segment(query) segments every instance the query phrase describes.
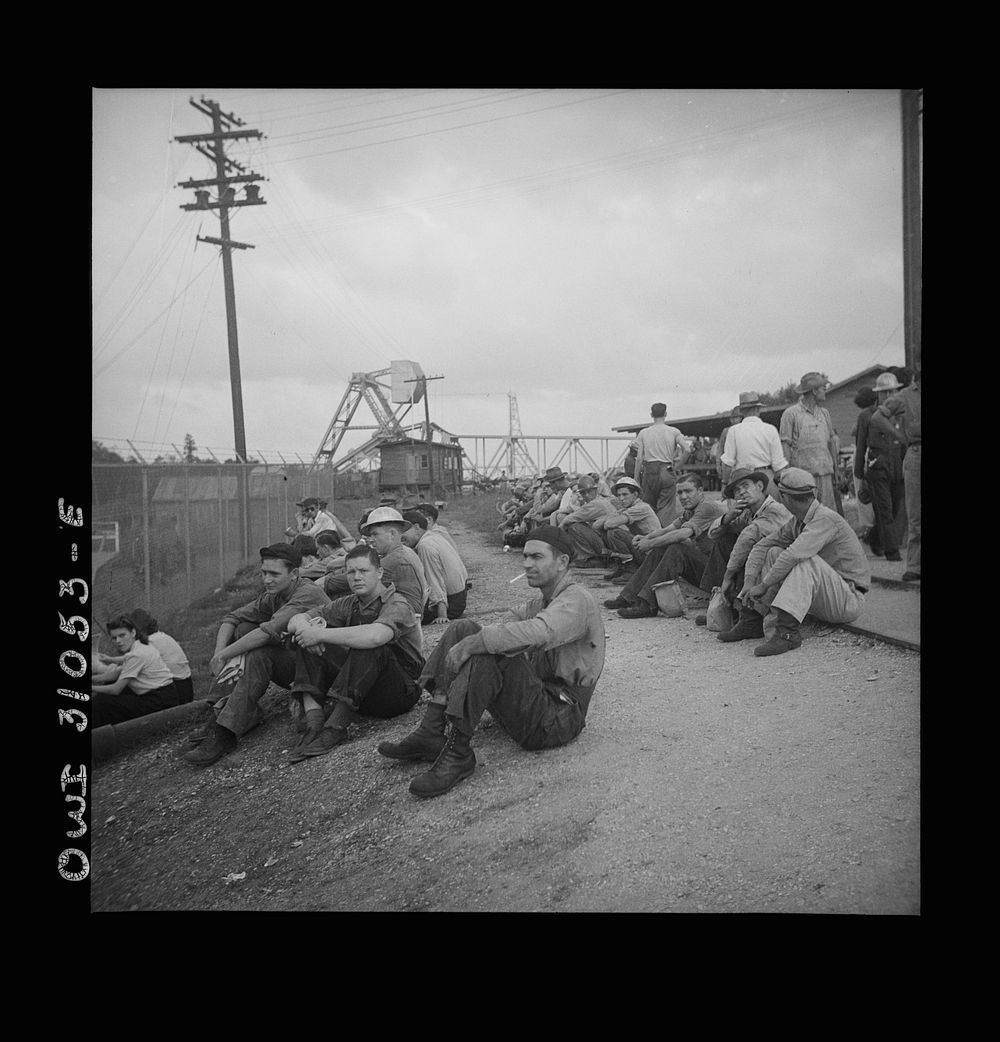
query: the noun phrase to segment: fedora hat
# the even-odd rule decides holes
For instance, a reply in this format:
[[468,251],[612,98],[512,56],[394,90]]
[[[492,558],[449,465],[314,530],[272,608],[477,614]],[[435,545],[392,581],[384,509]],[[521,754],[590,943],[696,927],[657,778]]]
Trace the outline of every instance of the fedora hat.
[[739,407],[741,410],[745,408],[755,407],[761,405],[759,395],[755,392],[741,392],[739,396]]
[[546,469],[544,476],[544,480],[549,483],[568,480],[568,476],[557,466]]
[[817,372],[810,372],[803,375],[800,382],[794,389],[796,394],[805,394],[817,389],[827,387],[829,383],[828,379],[822,374]]
[[724,495],[726,499],[730,499],[734,498],[735,488],[740,481],[747,479],[754,481],[758,481],[762,483],[766,494],[770,479],[769,475],[761,471],[753,471],[746,469],[742,469],[734,472],[724,490]]

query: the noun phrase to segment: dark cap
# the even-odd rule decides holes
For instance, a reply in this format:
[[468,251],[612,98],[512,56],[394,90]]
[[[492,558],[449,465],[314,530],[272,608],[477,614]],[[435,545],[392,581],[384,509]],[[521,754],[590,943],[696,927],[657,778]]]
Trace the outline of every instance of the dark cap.
[[303,501],[296,503],[296,505],[305,508],[309,508],[314,506],[318,506],[318,500],[313,497],[306,497]]
[[525,543],[534,540],[548,543],[554,548],[557,554],[567,554],[572,561],[574,554],[574,548],[569,538],[562,529],[553,525],[540,525],[532,529],[525,537]]
[[301,564],[301,555],[291,544],[282,542],[274,544],[270,546],[261,548],[259,552],[261,559],[279,559],[284,561],[288,564],[290,568],[298,568]]

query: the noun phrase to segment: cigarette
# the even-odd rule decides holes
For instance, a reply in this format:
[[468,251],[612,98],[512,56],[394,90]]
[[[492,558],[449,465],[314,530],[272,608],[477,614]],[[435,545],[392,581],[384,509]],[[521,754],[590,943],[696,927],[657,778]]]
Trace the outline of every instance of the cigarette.
[[525,577],[526,573],[522,572],[509,581],[509,584],[513,583]]

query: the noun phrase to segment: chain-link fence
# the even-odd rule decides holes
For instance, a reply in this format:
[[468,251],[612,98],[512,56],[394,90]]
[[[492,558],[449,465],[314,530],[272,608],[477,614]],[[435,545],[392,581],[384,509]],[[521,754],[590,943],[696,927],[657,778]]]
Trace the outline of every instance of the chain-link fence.
[[217,589],[246,564],[257,559],[259,547],[287,539],[285,528],[295,524],[296,503],[309,496],[328,500],[330,509],[335,511],[337,499],[365,499],[377,494],[377,473],[334,474],[330,469],[262,464],[92,464],[93,618],[99,625],[113,615],[141,605],[162,620],[194,600]]

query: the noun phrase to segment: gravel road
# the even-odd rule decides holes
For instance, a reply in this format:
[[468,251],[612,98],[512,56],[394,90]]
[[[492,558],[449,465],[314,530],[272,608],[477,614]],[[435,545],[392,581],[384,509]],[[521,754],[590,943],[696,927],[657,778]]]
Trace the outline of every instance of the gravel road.
[[[377,741],[406,734],[422,714],[419,708],[398,720],[361,722],[349,743],[323,758],[287,765],[291,728],[278,691],[268,695],[275,717],[244,740],[235,754],[201,772],[178,759],[185,734],[176,734],[95,767],[93,910],[163,909],[837,913],[842,914],[920,914],[919,715],[920,655],[834,628],[807,628],[801,650],[766,660],[752,656],[753,641],[725,646],[690,618],[625,620],[604,608],[608,638],[607,663],[581,737],[564,749],[525,753],[487,719],[473,742],[479,764],[472,778],[437,800],[416,800],[406,789],[419,766],[389,762],[375,752]],[[467,562],[473,583],[468,613],[485,624],[527,595],[516,552],[502,554],[480,501],[450,505],[446,521]],[[619,590],[589,570],[578,574],[600,602]],[[424,631],[428,650],[439,637],[432,626]]]

